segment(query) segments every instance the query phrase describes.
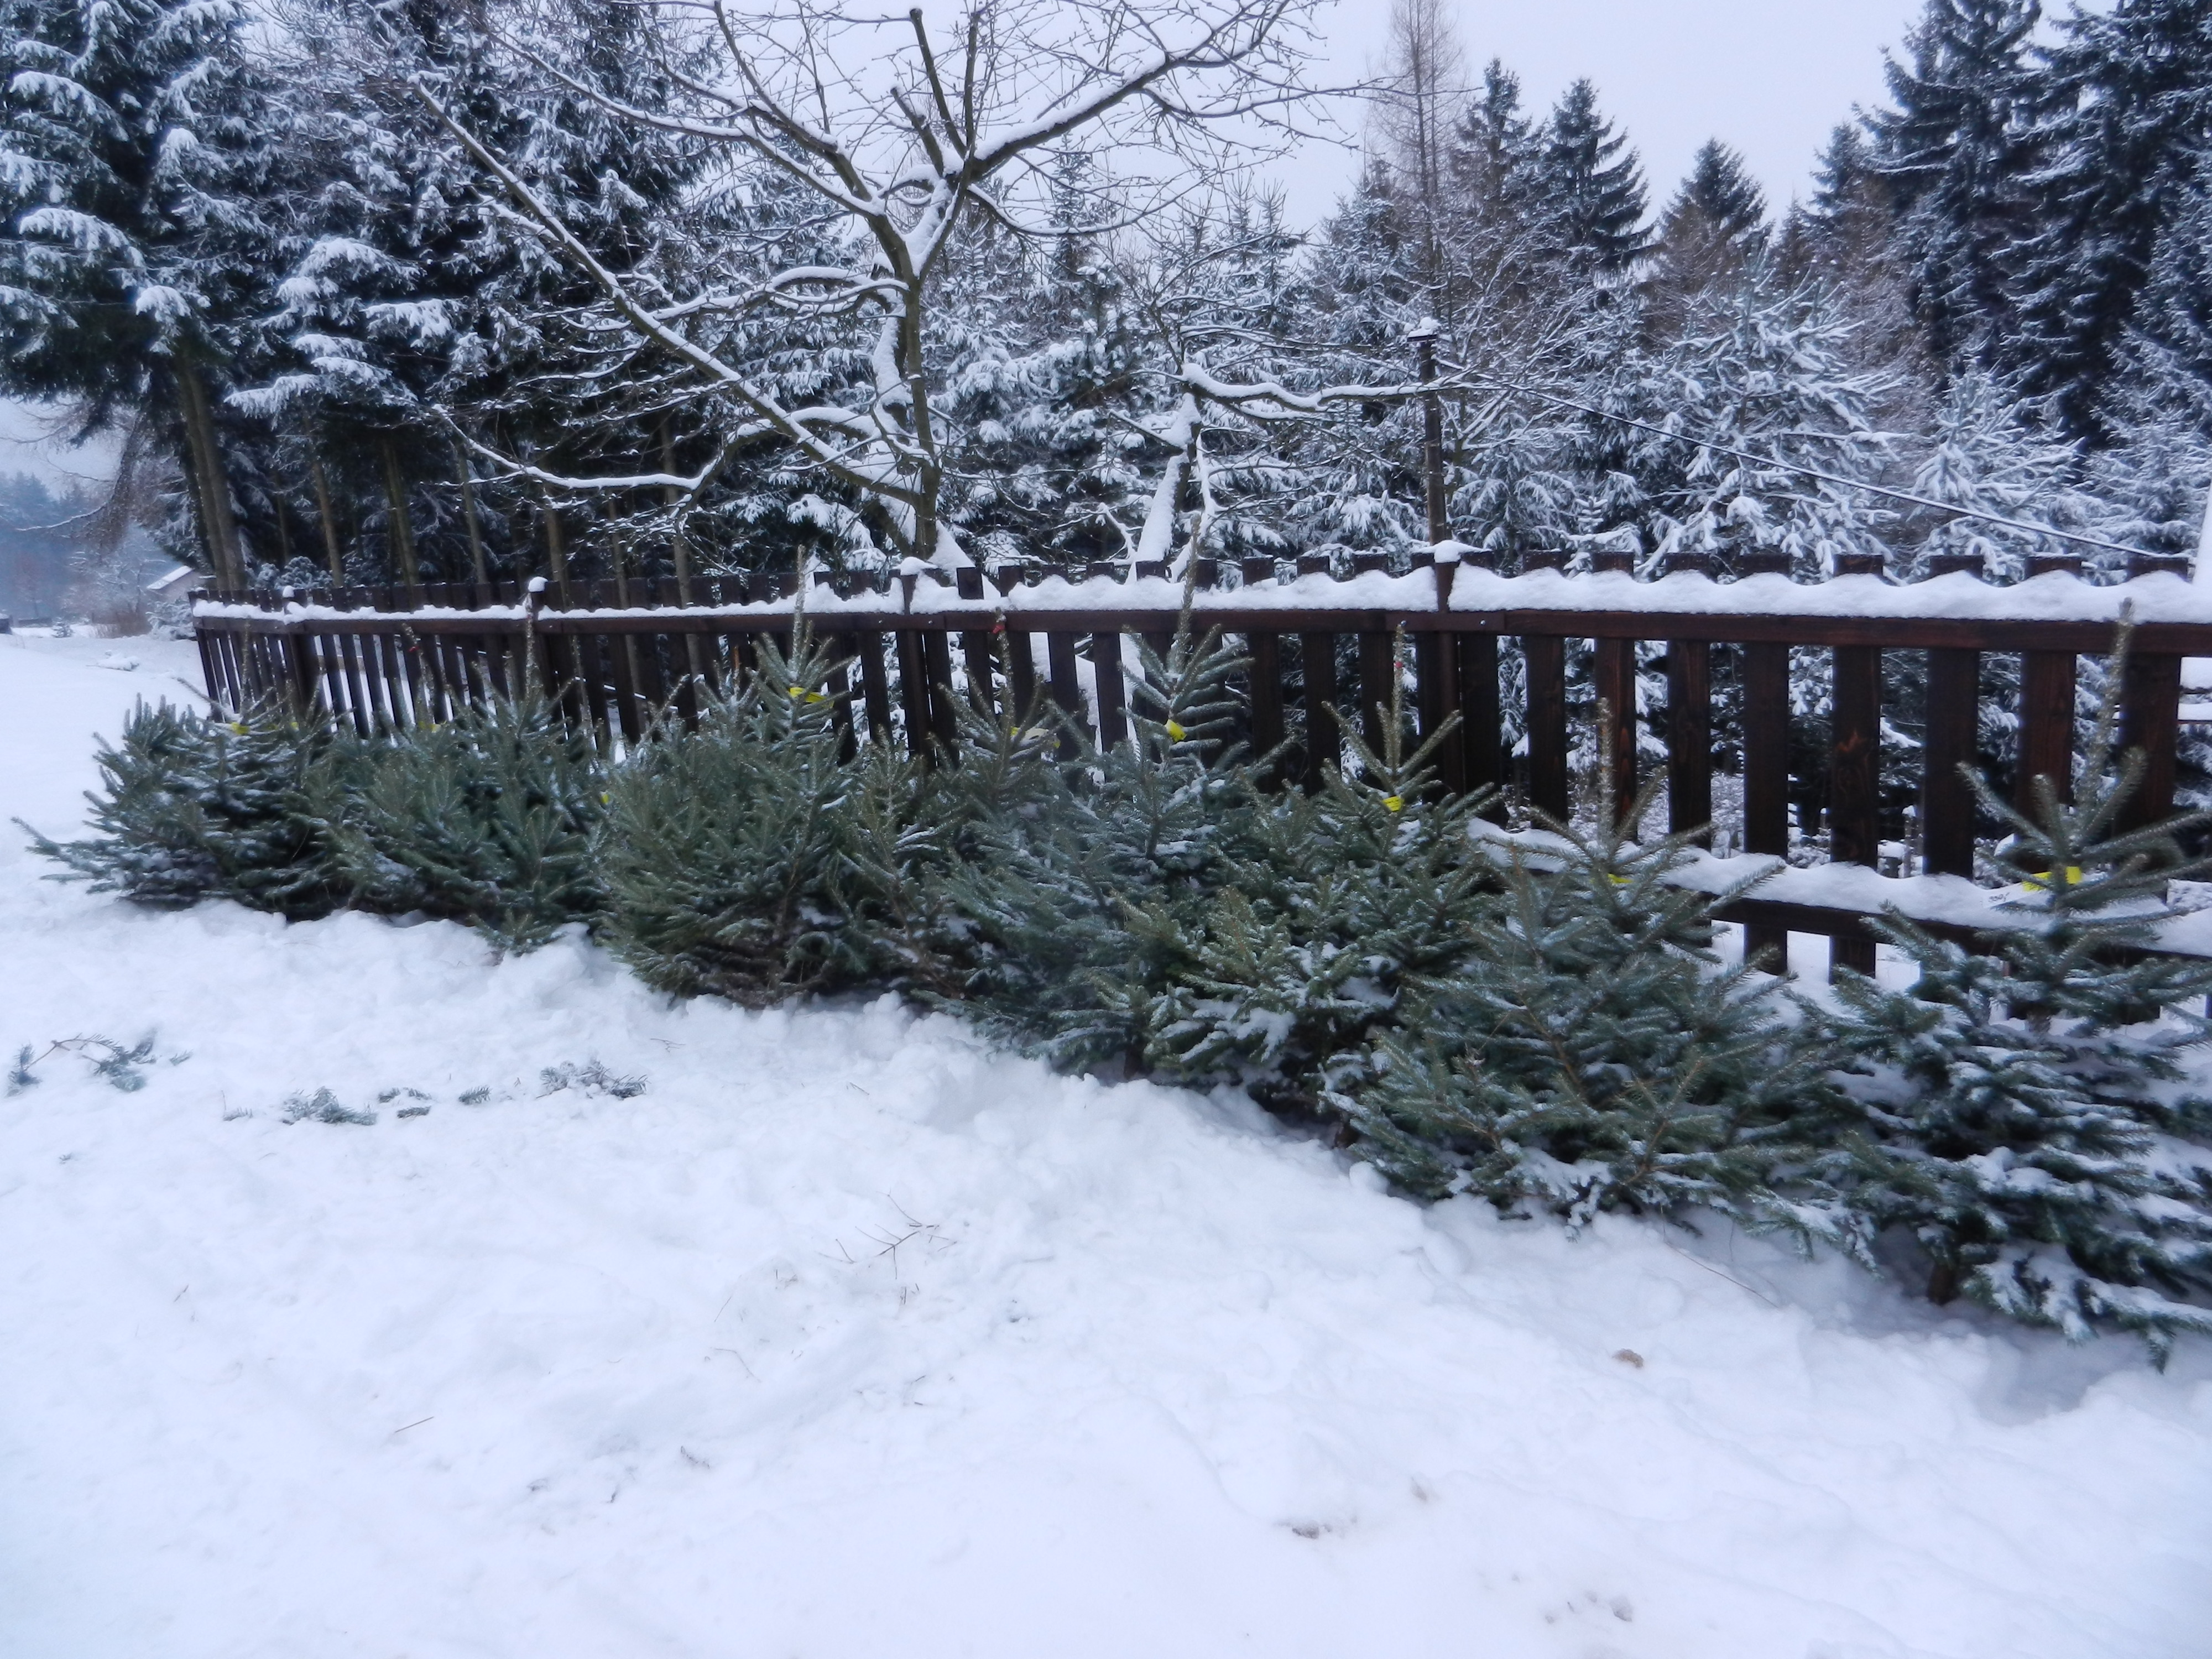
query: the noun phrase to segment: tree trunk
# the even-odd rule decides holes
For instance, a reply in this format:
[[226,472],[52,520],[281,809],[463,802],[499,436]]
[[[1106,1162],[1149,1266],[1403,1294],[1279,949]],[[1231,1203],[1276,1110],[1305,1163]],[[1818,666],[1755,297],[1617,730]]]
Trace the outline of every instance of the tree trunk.
[[471,557],[473,576],[479,587],[487,586],[489,580],[477,513],[472,480],[466,452],[457,438],[451,445],[459,484],[465,520]]
[[172,359],[190,456],[203,535],[219,586],[228,592],[242,591],[246,585],[239,537],[205,389],[196,366],[180,355]]
[[327,563],[335,584],[343,586],[346,580],[338,533],[325,471],[317,454],[311,447],[308,452],[310,478],[316,498],[325,549]]
[[381,443],[389,521],[389,537],[392,556],[403,581],[412,598],[418,597],[422,586],[406,499],[406,489],[395,441],[387,436]]

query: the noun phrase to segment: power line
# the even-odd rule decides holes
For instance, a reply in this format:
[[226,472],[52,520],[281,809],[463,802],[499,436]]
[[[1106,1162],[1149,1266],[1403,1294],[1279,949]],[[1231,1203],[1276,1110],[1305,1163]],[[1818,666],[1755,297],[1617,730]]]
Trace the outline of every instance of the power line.
[[1462,380],[1509,392],[1737,459],[1754,465],[1796,473],[1844,489],[1854,489],[1940,512],[2045,537],[2127,555],[2131,558],[2155,556],[2146,550],[2093,536],[1942,501],[1889,487],[1839,477],[1813,467],[1760,455],[1668,428],[1454,365],[1450,367]]

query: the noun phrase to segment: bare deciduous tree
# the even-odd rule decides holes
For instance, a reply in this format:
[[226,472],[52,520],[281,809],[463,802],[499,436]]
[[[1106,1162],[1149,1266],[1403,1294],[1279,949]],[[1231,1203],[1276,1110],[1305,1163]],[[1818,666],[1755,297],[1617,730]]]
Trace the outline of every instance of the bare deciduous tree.
[[[681,135],[722,154],[732,173],[767,168],[791,181],[824,215],[842,257],[832,263],[781,267],[748,283],[675,292],[665,270],[712,268],[698,258],[621,270],[593,253],[556,210],[421,83],[414,90],[507,192],[511,216],[597,283],[616,322],[646,351],[678,367],[671,392],[732,410],[697,469],[595,477],[562,477],[501,456],[514,472],[558,490],[672,491],[677,518],[746,448],[772,441],[859,495],[899,552],[947,566],[968,562],[939,513],[947,444],[927,326],[932,286],[957,236],[986,221],[1018,237],[1045,235],[1046,162],[1056,147],[1074,143],[1105,159],[1114,216],[1125,222],[1252,161],[1285,134],[1310,91],[1303,77],[1311,0],[1115,0],[1077,8],[1048,0],[973,0],[940,32],[918,7],[902,18],[860,17],[805,1],[744,13],[722,0],[679,0],[659,9],[659,68],[675,96],[651,109],[613,99],[516,39],[509,46],[616,116]],[[741,356],[718,344],[735,318],[775,312],[868,319],[875,331],[867,398],[798,406],[779,397]]]

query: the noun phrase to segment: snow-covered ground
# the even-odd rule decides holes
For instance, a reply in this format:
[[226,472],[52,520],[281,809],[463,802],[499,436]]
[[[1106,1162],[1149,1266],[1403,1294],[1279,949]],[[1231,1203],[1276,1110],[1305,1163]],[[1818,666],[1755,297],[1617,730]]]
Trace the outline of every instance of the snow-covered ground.
[[[1459,1205],[1424,1212],[1234,1103],[1057,1078],[890,1006],[763,1015],[664,1003],[581,944],[495,966],[463,930],[345,917],[297,927],[228,907],[150,915],[51,883],[12,830],[0,841],[0,1045],[155,1038],[146,1086],[121,1093],[65,1050],[0,1109],[0,1654],[27,1659],[566,1659],[566,1656],[1479,1656],[1482,1659],[1872,1659],[1872,1656],[2196,1659],[2212,1650],[2212,1356],[2189,1348],[2160,1376],[2123,1340],[2079,1349],[1910,1306],[1833,1262],[1802,1267],[1760,1241],[1608,1224],[1578,1242]],[[91,780],[91,732],[193,663],[187,645],[0,637],[0,813],[63,830]],[[325,1089],[376,1123],[286,1122],[285,1100]],[[592,1082],[591,1061],[647,1085],[626,1098]]]

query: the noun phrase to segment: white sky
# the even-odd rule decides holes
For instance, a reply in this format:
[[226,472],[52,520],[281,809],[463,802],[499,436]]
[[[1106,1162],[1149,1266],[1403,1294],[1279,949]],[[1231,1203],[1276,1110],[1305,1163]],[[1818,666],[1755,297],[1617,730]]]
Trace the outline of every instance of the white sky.
[[[1457,0],[1457,26],[1473,81],[1493,55],[1522,76],[1524,104],[1540,115],[1573,80],[1587,76],[1598,88],[1601,106],[1642,155],[1655,210],[1670,196],[1705,140],[1717,137],[1742,152],[1778,214],[1794,195],[1808,194],[1810,167],[1832,129],[1858,104],[1873,106],[1883,97],[1881,48],[1896,46],[1924,8],[1917,0]],[[1322,19],[1331,74],[1350,79],[1382,65],[1389,0],[1340,0]],[[1356,173],[1356,158],[1317,148],[1279,172],[1294,221],[1308,224],[1323,215]]]
[[46,411],[30,405],[0,398],[0,474],[27,473],[39,477],[58,492],[78,483],[95,488],[113,478],[117,464],[117,446],[112,440],[98,439],[76,448],[52,441],[52,419]]

